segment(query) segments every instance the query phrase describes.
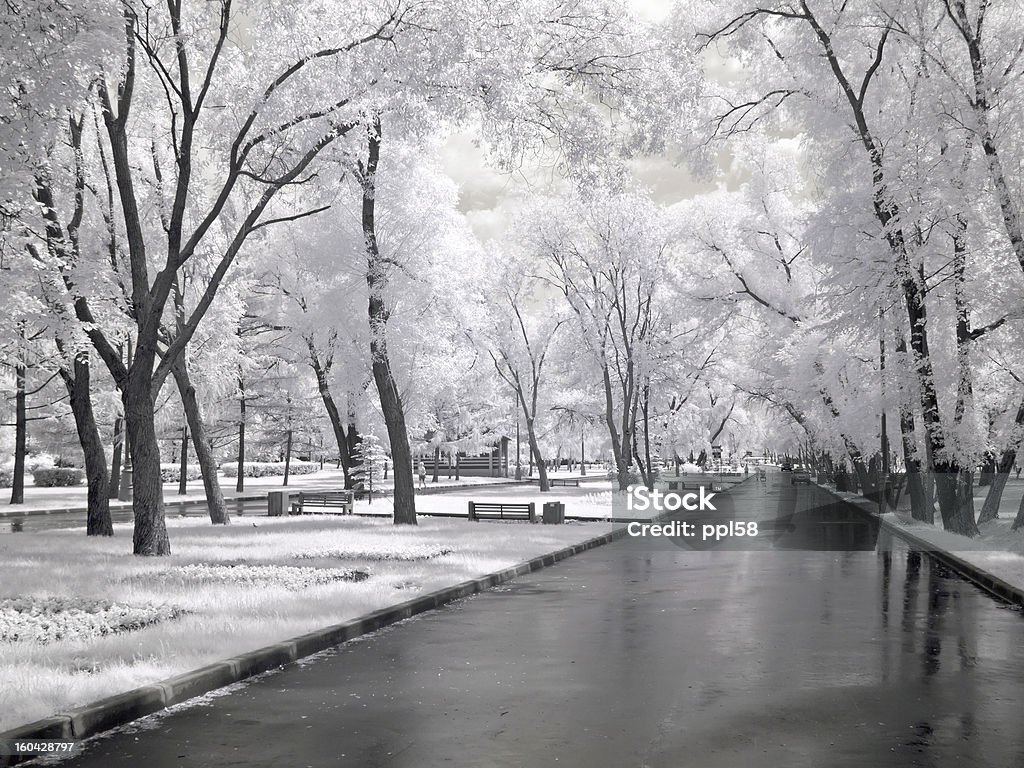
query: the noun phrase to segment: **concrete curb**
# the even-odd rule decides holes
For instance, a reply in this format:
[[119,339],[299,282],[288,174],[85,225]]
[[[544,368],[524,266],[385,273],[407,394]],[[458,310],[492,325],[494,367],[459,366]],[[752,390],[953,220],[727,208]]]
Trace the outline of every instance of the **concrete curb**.
[[[0,733],[0,741],[53,739],[82,740],[195,697],[273,669],[279,668],[305,657],[462,598],[480,593],[518,577],[554,564],[569,557],[614,541],[626,535],[626,529],[622,528],[529,560],[514,566],[423,595],[340,624],[327,627],[269,646],[79,707]],[[32,756],[0,756],[0,768],[4,768],[30,760]]]
[[877,512],[877,503],[864,499],[850,499],[842,497],[834,490],[825,486],[817,486],[866,514],[876,519],[882,529],[902,539],[916,550],[928,555],[938,562],[954,571],[965,579],[998,599],[1011,604],[1024,607],[1024,590],[1008,583],[973,564],[917,536],[903,528],[879,516]]

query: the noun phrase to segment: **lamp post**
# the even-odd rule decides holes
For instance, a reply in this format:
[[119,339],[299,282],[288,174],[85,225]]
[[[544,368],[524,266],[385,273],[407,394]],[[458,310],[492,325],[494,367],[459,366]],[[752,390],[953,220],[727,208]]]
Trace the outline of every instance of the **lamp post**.
[[[123,439],[124,461],[122,469],[118,498],[121,501],[133,501],[133,486],[132,447],[129,432],[127,428],[127,414],[125,420],[125,429]],[[126,346],[126,354],[127,368],[131,369],[133,356],[131,336],[129,334]]]
[[518,409],[517,411],[516,420],[517,418],[516,429],[516,456],[515,479],[518,480],[522,480],[520,444],[520,423]]
[[878,484],[878,498],[879,512],[884,513],[887,509],[886,489],[890,467],[890,454],[887,433],[887,419],[885,407],[885,373],[886,359],[884,325],[882,321],[883,313],[880,308],[879,312],[880,328],[879,342],[880,356],[880,380],[882,397],[880,419],[880,436],[882,459],[881,475]]
[[581,471],[581,476],[586,476],[585,457],[585,428],[581,426],[581,461],[580,465]]

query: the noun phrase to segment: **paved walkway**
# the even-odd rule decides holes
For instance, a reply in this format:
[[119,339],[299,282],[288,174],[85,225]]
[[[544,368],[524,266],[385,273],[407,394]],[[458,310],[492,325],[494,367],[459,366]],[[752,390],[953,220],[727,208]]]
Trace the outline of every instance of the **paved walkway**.
[[[327,469],[306,475],[295,475],[289,478],[289,486],[282,486],[283,477],[277,476],[245,479],[245,489],[240,492],[235,490],[236,477],[220,477],[222,494],[227,502],[248,499],[266,499],[268,491],[285,490],[296,492],[306,489],[338,488],[343,486],[344,476],[342,470]],[[0,503],[0,517],[30,515],[38,512],[71,509],[84,513],[86,509],[87,488],[83,485],[69,488],[38,488],[30,485],[25,488],[25,504],[9,505],[10,489],[0,489],[3,499]],[[177,483],[164,483],[163,490],[165,505],[200,504],[205,503],[205,494],[201,479],[188,482],[188,494],[179,496]],[[441,477],[437,484],[428,483],[426,488],[456,487],[492,484],[496,482],[508,482],[507,478],[467,477],[457,481]],[[375,493],[391,493],[394,481],[389,480],[375,485]],[[110,505],[112,511],[131,509],[131,502],[111,500]]]
[[[922,557],[883,537],[861,551],[780,550],[761,540],[770,551],[695,551],[630,539],[581,555],[500,588],[348,644],[321,658],[268,675],[231,693],[96,740],[71,764],[90,767],[377,766],[568,766],[678,768],[945,766],[998,767],[1024,764],[1024,735],[1019,726],[1024,680],[1024,620]],[[733,511],[761,520],[786,519],[799,530],[842,527],[847,508],[818,488],[793,488],[777,475],[766,483],[748,482],[733,491]]]

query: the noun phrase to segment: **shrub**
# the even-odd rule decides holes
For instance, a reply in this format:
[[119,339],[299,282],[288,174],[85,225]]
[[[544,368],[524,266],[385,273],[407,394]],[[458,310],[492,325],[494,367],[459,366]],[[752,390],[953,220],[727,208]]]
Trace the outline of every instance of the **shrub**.
[[[285,462],[244,462],[243,467],[243,473],[245,477],[284,476]],[[319,470],[319,464],[315,462],[292,461],[289,470],[290,475],[297,475],[310,474]],[[223,464],[220,468],[226,477],[237,477],[237,462]]]
[[[627,471],[627,482],[626,486],[618,490],[626,490],[627,487],[640,484],[641,480],[639,471],[635,465],[630,465]],[[618,475],[617,468],[613,465],[606,473],[606,477],[611,480],[617,485]]]
[[13,472],[6,470],[0,470],[0,488],[8,488],[12,487],[13,483]]
[[[161,463],[160,467],[162,483],[177,483],[180,479],[180,464],[174,463]],[[200,465],[186,464],[186,479],[190,481],[202,478]]]
[[33,472],[34,484],[38,487],[67,487],[80,485],[84,479],[84,474],[83,470],[75,468],[52,468],[50,469],[38,469]]
[[37,470],[54,468],[56,465],[54,457],[49,454],[41,453],[26,457],[25,465],[28,472],[34,473]]

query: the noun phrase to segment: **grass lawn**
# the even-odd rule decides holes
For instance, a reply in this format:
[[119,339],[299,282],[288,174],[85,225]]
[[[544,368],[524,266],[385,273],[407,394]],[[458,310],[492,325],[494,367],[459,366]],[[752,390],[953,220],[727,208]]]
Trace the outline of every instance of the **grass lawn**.
[[[311,516],[299,518],[240,517],[230,526],[216,527],[195,518],[168,518],[173,555],[165,558],[137,558],[125,552],[130,547],[131,525],[117,525],[113,539],[86,538],[81,529],[17,534],[0,538],[0,731],[79,705],[370,612],[608,532],[610,524],[595,522],[549,526],[520,523],[470,523],[462,519],[422,518],[418,527],[395,527],[389,520],[363,517]],[[582,493],[574,507],[597,507],[598,499]],[[464,511],[465,500],[448,500],[455,510]],[[444,497],[420,497],[423,502],[444,503]]]

